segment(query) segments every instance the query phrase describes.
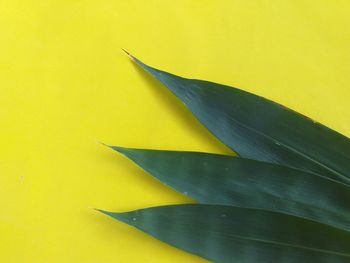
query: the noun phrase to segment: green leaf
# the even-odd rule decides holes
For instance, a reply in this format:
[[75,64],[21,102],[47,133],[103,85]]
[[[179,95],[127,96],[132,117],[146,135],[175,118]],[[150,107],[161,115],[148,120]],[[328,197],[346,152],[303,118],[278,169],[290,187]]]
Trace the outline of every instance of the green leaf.
[[263,161],[281,164],[318,173],[345,183],[350,184],[350,139],[332,130],[274,102],[239,89],[211,82],[180,77],[151,67],[131,56],[134,61],[140,66],[170,89],[210,131],[228,146],[236,151],[240,156]]
[[290,263],[308,263],[312,262],[325,263],[341,263],[350,262],[350,237],[349,233],[326,225],[296,217],[268,211],[218,205],[175,205],[143,209],[125,213],[116,213],[100,211],[110,216],[133,226],[167,243],[184,250],[217,262],[239,262],[250,263],[254,262],[265,263],[277,262]]
[[346,185],[322,176],[283,166],[237,157],[206,153],[136,149],[109,146],[113,149],[123,154],[165,184],[191,197],[200,203],[215,204],[222,204],[270,210],[303,217],[341,228],[350,231],[350,187]]

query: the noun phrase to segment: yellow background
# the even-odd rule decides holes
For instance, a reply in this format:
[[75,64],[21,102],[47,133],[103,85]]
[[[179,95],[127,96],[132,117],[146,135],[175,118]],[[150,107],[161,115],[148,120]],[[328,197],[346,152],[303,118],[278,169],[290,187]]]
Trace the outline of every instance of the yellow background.
[[120,49],[125,48],[148,64],[179,74],[237,86],[279,102],[315,119],[349,136],[350,132],[350,30],[350,1],[302,0],[279,1],[207,0],[149,0],[98,0],[0,0],[0,249],[0,262],[50,263],[61,262],[107,263],[112,262],[207,262],[162,243],[134,229],[93,211],[94,207],[114,211],[123,211],[149,206],[192,201],[158,183],[125,158],[100,145],[98,141],[121,146],[204,151],[226,153],[231,153],[202,127],[173,95],[135,66]]

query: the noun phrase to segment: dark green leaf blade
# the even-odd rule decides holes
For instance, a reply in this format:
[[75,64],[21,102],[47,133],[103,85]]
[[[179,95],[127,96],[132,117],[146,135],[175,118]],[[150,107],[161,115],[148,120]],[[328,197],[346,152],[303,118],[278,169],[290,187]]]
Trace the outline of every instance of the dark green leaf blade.
[[207,153],[137,149],[109,146],[113,149],[125,155],[153,176],[165,184],[201,203],[231,205],[277,211],[314,220],[350,231],[350,187],[346,185],[319,175],[283,166],[243,158]]
[[308,263],[312,262],[325,263],[341,263],[350,262],[350,237],[349,233],[315,222],[296,217],[268,211],[217,205],[173,205],[143,209],[124,213],[116,213],[100,211],[110,216],[133,226],[169,244],[189,252],[217,262],[269,263],[273,262],[294,263]]
[[236,151],[240,156],[263,161],[281,164],[318,173],[345,183],[350,184],[350,139],[332,130],[274,102],[239,89],[211,82],[180,77],[151,67],[131,56],[135,62],[171,90],[190,110],[199,120],[206,127],[225,144]]

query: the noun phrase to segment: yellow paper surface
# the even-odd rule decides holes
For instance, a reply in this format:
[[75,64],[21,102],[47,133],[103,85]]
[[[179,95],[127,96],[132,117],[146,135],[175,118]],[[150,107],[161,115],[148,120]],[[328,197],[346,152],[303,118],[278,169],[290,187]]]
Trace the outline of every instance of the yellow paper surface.
[[130,227],[99,214],[93,208],[121,211],[164,204],[191,202],[191,200],[160,184],[123,157],[102,146],[98,142],[131,147],[190,150],[226,153],[231,152],[207,132],[172,94],[135,66],[120,49],[125,48],[146,63],[183,76],[204,79],[236,86],[274,100],[294,109],[349,136],[350,132],[350,76],[350,1],[296,0],[285,1],[191,0],[162,1],[120,0],[0,0],[0,258],[0,262],[38,263],[167,262],[202,262],[206,261],[171,247]]

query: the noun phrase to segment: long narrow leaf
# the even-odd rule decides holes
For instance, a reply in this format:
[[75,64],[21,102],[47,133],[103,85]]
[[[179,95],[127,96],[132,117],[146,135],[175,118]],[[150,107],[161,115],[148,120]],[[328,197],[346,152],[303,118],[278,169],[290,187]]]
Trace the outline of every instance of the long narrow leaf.
[[350,140],[346,137],[287,108],[261,97],[236,88],[201,80],[183,78],[151,67],[131,56],[136,63],[161,82],[173,92],[191,111],[199,120],[203,124],[224,143],[236,151],[240,156],[258,160],[281,164],[319,173],[328,177],[350,184]]
[[110,216],[133,226],[161,240],[179,248],[217,262],[268,263],[275,262],[292,263],[308,263],[312,262],[325,263],[350,263],[350,237],[349,233],[315,222],[292,216],[267,211],[219,205],[173,205],[143,209],[125,213],[116,213],[100,211]]
[[200,203],[215,204],[223,204],[271,210],[307,218],[338,227],[350,231],[350,187],[322,176],[283,166],[243,158],[207,153],[135,149],[111,146],[111,148],[125,155],[153,176],[165,184],[184,194],[188,195]]

